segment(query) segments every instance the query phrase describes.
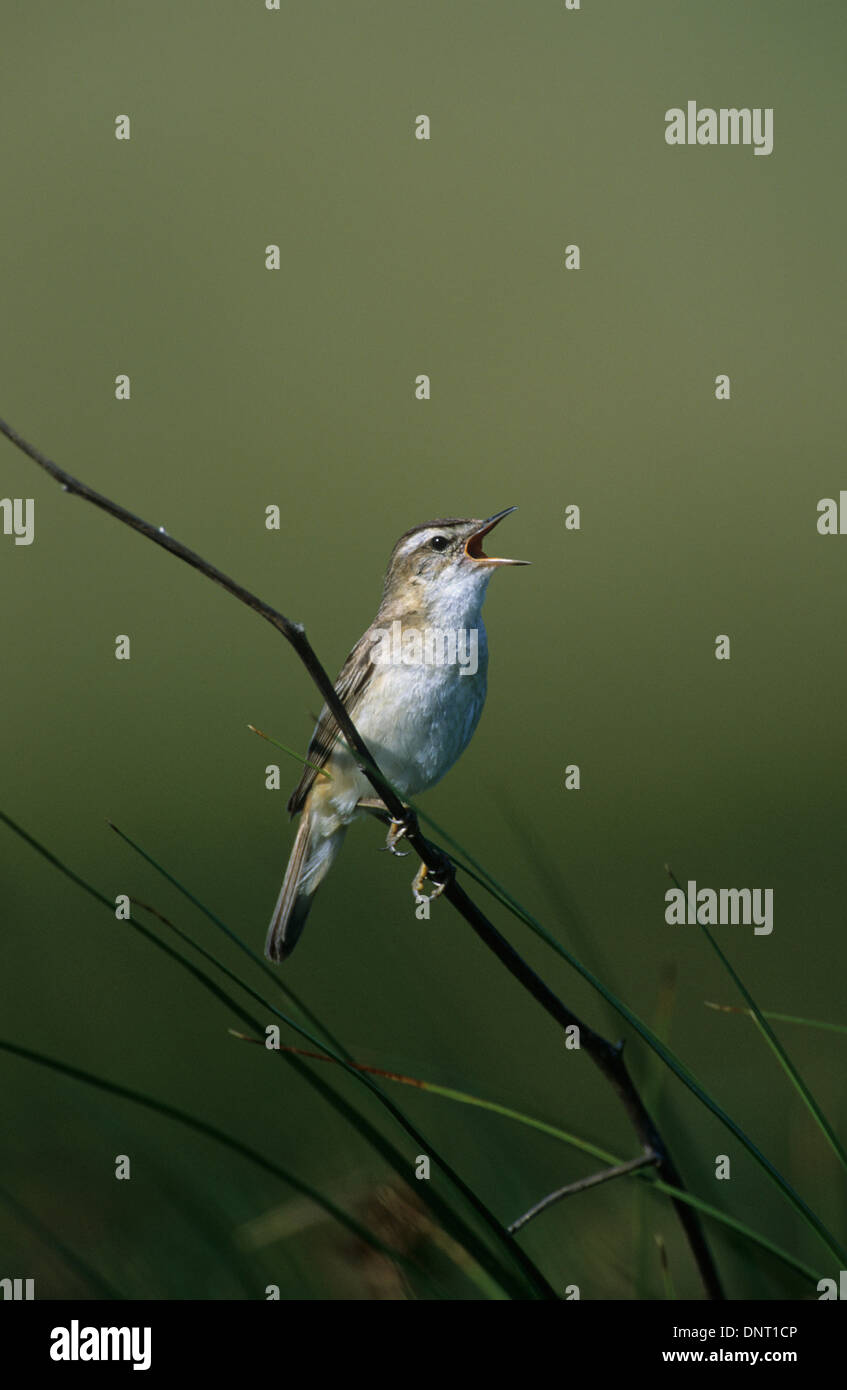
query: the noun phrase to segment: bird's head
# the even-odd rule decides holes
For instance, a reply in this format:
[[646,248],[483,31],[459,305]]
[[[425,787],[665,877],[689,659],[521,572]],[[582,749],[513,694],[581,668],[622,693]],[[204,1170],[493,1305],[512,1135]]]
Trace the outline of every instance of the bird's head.
[[411,529],[400,538],[394,548],[387,568],[382,607],[417,607],[423,609],[446,602],[453,604],[481,602],[488,582],[496,567],[511,565],[524,565],[530,562],[486,555],[483,546],[484,539],[502,519],[517,508],[510,507],[486,519],[439,519]]

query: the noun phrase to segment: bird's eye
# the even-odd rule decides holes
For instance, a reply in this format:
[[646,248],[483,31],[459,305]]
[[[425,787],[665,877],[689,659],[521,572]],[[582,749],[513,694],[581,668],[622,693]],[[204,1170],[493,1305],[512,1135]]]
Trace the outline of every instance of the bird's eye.
[[430,541],[431,548],[437,551],[442,551],[448,546],[448,539],[442,535],[437,535]]

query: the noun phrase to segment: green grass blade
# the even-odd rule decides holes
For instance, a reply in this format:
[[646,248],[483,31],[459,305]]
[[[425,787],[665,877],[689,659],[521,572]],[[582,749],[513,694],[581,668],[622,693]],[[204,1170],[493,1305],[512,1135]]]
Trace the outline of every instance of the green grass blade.
[[[847,1036],[847,1025],[838,1024],[827,1021],[817,1020],[770,1010],[761,1010],[762,1016],[769,1020],[804,1026],[809,1028],[835,1032]],[[742,1014],[755,1019],[755,1012],[751,1009],[744,1009],[738,1006],[724,1005],[709,1001],[704,1001],[705,1006],[717,1012],[728,1014]]]
[[313,770],[320,776],[329,781],[333,780],[331,774],[325,769],[303,757],[276,739],[251,724],[247,724],[249,729],[263,739],[271,743],[297,762]]
[[826,1116],[766,1019],[720,947],[706,927],[701,924],[701,928],[745,999],[759,1030],[843,1166],[847,1169],[847,1154]]
[[665,1243],[661,1235],[656,1235],[655,1240],[658,1251],[665,1299],[669,1301],[676,1301],[676,1296],[674,1284],[670,1270],[669,1258]]

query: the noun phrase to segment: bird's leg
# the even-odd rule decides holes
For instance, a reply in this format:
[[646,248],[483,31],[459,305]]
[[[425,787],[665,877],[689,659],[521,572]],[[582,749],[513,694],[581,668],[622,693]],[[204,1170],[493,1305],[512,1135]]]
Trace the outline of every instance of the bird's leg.
[[384,802],[379,798],[362,798],[356,804],[356,809],[364,810],[387,823],[390,823],[390,814]]
[[408,833],[409,823],[406,819],[400,820],[394,820],[381,798],[362,798],[357,803],[357,809],[364,809],[390,825],[386,840],[385,849],[398,857],[407,857],[408,851],[402,851],[397,848],[398,842]]
[[[417,828],[417,818],[414,811],[407,807],[403,819],[394,819],[383,801],[379,798],[362,798],[357,803],[357,809],[365,810],[385,822],[389,827],[385,849],[399,857],[408,857],[409,851],[403,852],[397,848],[399,841]],[[433,900],[443,893],[454,875],[452,866],[446,857],[442,856],[444,863],[443,870],[433,871],[422,861],[412,884],[412,891],[416,904]],[[427,880],[431,890],[428,894],[422,891]]]

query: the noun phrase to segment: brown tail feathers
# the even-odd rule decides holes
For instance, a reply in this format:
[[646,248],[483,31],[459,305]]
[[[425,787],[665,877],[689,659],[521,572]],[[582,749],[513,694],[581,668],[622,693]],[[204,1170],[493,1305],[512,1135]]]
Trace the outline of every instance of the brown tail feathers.
[[299,939],[311,908],[315,892],[328,871],[342,844],[347,828],[343,826],[328,835],[315,833],[312,818],[307,807],[303,812],[280,892],[269,927],[265,947],[265,954],[270,961],[280,963],[288,957]]

